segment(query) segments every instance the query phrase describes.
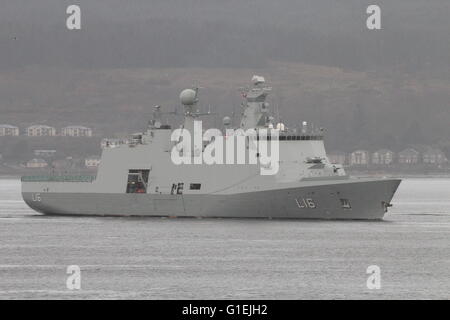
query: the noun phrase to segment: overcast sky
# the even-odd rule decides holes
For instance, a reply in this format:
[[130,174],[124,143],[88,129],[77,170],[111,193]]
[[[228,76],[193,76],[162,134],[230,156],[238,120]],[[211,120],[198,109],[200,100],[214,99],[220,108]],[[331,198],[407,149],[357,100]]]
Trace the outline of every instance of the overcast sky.
[[[275,1],[263,0],[82,0],[75,2],[80,5],[82,13],[82,31],[70,31],[66,29],[66,7],[74,2],[57,0],[1,0],[0,21],[0,68],[8,68],[26,65],[60,65],[94,68],[98,67],[182,66],[202,65],[238,67],[249,64],[259,65],[270,59],[287,60],[352,68],[373,68],[409,63],[411,71],[415,71],[414,66],[437,70],[448,67],[446,62],[450,59],[450,0],[279,0]],[[369,4],[379,4],[382,11],[382,30],[371,32],[365,28],[366,9]]]

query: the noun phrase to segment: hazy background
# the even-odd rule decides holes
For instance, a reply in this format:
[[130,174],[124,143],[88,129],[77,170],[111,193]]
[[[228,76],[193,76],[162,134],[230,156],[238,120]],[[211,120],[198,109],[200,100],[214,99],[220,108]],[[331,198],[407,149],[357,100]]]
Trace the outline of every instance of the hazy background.
[[[209,105],[221,116],[207,120],[220,127],[222,116],[235,113],[238,120],[241,100],[238,88],[247,84],[253,74],[262,74],[274,89],[271,98],[272,106],[278,106],[282,121],[293,127],[305,119],[327,128],[328,134],[326,141],[329,148],[350,151],[359,148],[371,150],[383,147],[400,150],[410,145],[423,144],[440,147],[450,156],[450,1],[446,0],[226,0],[80,0],[76,1],[46,0],[0,0],[0,122],[21,126],[40,123],[58,127],[71,124],[91,126],[97,135],[115,135],[142,129],[151,115],[153,105],[161,104],[167,112],[178,106],[178,94],[181,89],[194,85],[202,86],[201,105],[205,110]],[[72,31],[66,28],[66,7],[71,4],[79,4],[82,11],[82,30]],[[366,9],[369,4],[379,4],[382,11],[382,30],[372,31],[366,28]]]

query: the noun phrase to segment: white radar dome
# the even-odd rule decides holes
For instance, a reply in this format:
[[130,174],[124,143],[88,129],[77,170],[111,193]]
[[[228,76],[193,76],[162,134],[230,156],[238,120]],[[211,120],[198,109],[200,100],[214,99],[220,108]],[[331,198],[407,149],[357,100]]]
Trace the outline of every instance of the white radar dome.
[[180,100],[183,105],[187,105],[188,106],[194,105],[197,101],[197,93],[195,90],[191,89],[184,89],[180,94]]

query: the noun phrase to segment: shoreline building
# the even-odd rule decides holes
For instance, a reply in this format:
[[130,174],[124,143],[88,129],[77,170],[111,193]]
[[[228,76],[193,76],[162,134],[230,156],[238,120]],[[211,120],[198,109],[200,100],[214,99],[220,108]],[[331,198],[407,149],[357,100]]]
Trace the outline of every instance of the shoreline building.
[[26,129],[27,136],[56,136],[56,129],[53,127],[48,126],[44,125],[32,125]]
[[347,156],[345,152],[339,151],[335,151],[331,152],[327,155],[329,159],[330,162],[334,164],[347,164]]
[[44,168],[48,166],[48,164],[45,160],[36,158],[30,160],[26,163],[26,167],[29,168]]
[[19,136],[19,129],[18,127],[7,124],[1,124],[0,127],[0,136]]
[[386,149],[381,149],[372,153],[372,164],[379,165],[389,165],[393,163],[394,161],[394,152],[390,150]]
[[87,127],[81,126],[68,126],[61,129],[61,136],[83,137],[91,137],[92,135],[92,129]]
[[419,162],[419,157],[420,153],[416,150],[412,148],[408,148],[403,150],[398,153],[398,163],[401,164],[407,164],[409,165],[414,164],[418,164]]
[[100,157],[98,156],[92,156],[85,159],[85,167],[88,168],[97,168],[99,166],[100,162]]
[[445,163],[449,161],[448,160],[444,153],[439,149],[435,148],[430,148],[422,154],[422,162],[425,164],[435,164],[440,165]]
[[368,165],[370,157],[369,156],[369,152],[365,150],[355,150],[354,152],[350,153],[350,165]]

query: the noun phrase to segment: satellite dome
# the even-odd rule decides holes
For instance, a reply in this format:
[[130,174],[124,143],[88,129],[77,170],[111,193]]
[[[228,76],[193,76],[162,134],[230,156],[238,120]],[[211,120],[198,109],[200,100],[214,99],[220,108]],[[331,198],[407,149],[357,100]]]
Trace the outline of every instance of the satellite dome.
[[194,105],[197,101],[197,93],[195,90],[191,89],[184,89],[180,94],[180,100],[183,105],[190,106]]
[[227,126],[231,124],[231,118],[227,116],[226,115],[223,119],[223,125]]

